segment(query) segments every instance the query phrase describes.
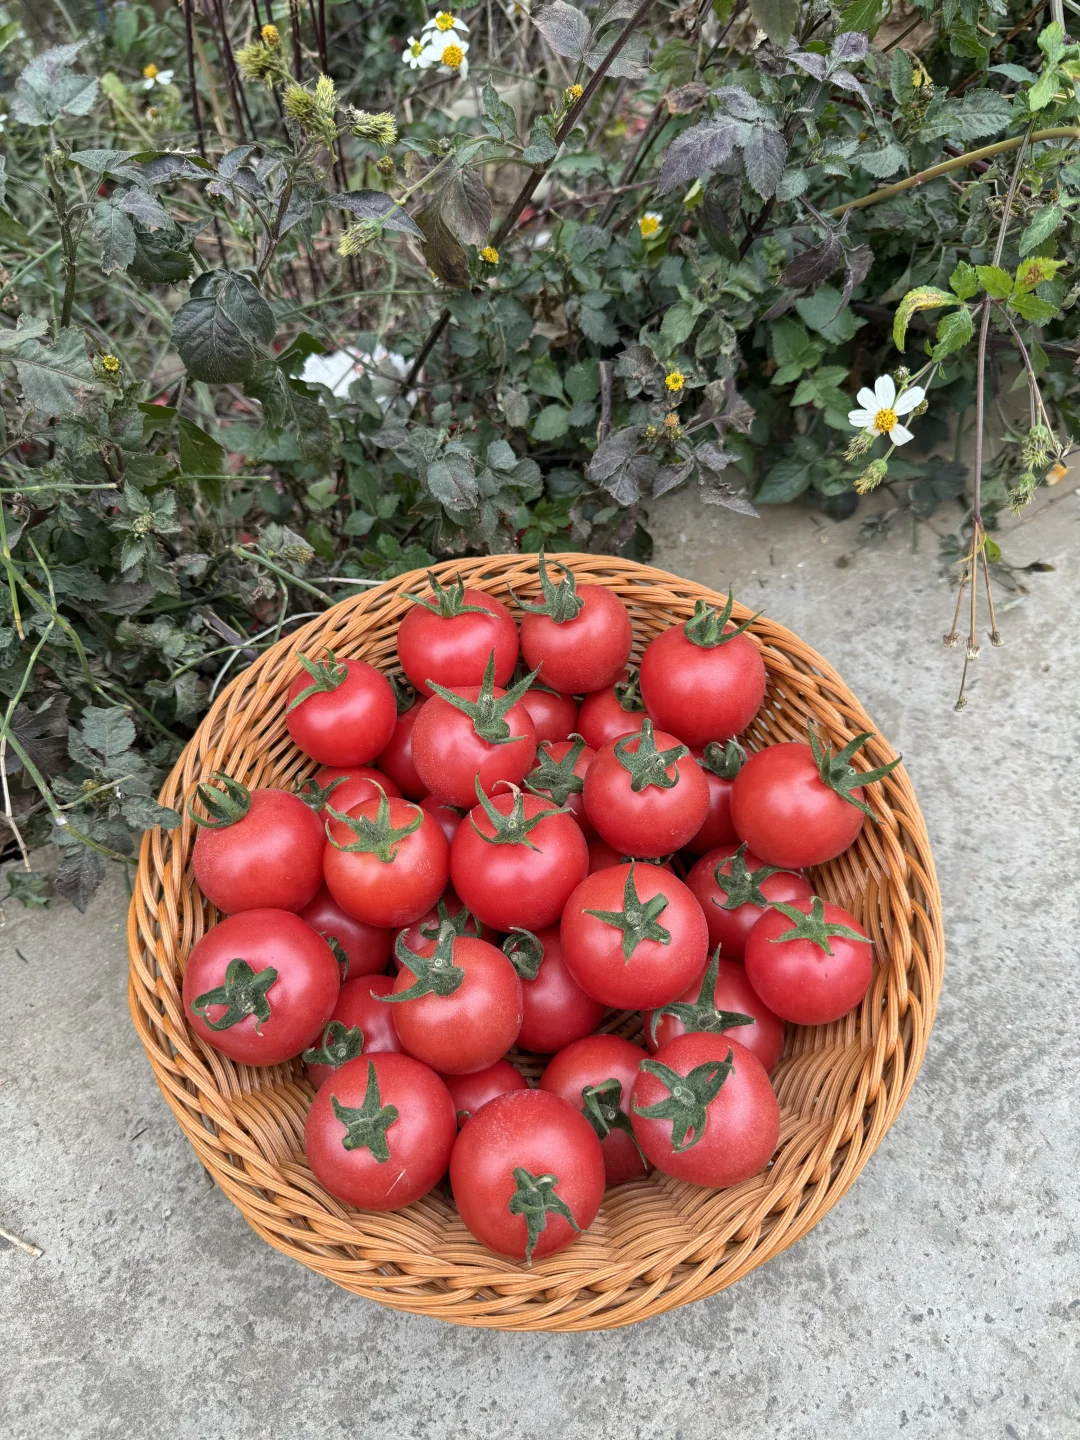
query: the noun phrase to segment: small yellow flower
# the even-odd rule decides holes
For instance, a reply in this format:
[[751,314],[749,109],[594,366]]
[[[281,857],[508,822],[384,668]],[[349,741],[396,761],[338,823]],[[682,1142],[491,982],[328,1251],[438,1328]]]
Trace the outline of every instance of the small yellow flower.
[[670,412],[665,416],[664,423],[665,428],[669,430],[678,428],[680,424],[678,415],[674,412]]
[[103,369],[111,374],[117,373],[120,369],[120,360],[114,355],[110,353],[101,356],[101,364]]
[[454,17],[452,13],[447,11],[439,11],[435,18],[435,26],[442,32],[446,32],[454,28]]
[[480,258],[487,263],[491,265],[496,265],[499,261],[499,252],[493,247],[487,246],[480,250]]
[[462,47],[452,42],[441,52],[440,63],[450,70],[457,71],[461,66],[464,56]]
[[143,73],[144,78],[151,81],[155,79],[159,73],[158,68],[155,64],[151,63],[144,66]]
[[564,92],[564,99],[569,103],[575,103],[580,99],[583,94],[583,87],[579,84],[575,83],[567,88]]
[[662,223],[662,217],[656,212],[645,212],[638,220],[639,233],[643,239],[651,237],[660,230]]
[[673,393],[678,393],[683,388],[685,381],[685,376],[676,369],[666,375],[665,380],[665,384],[668,390]]
[[277,26],[271,22],[262,26],[260,33],[263,41],[269,48],[275,48],[280,45],[280,33]]

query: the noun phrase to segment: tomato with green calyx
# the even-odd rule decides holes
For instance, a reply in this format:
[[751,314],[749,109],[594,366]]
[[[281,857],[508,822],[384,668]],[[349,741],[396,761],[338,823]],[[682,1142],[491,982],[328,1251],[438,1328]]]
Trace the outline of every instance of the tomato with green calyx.
[[476,780],[477,804],[456,831],[451,847],[451,880],[466,906],[485,924],[504,932],[518,926],[534,930],[557,923],[570,892],[586,877],[588,866],[588,847],[568,807],[561,809],[534,795],[526,795],[506,781],[507,792],[487,797]]
[[584,991],[598,1001],[618,1009],[652,1009],[677,998],[704,971],[707,961],[707,928],[699,904],[683,882],[660,867],[633,862],[589,875],[570,896],[563,913],[560,930],[566,968]]
[[812,885],[800,873],[767,865],[744,844],[719,846],[700,858],[690,870],[686,882],[699,901],[708,924],[710,945],[719,945],[725,959],[739,961],[743,959],[746,938],[764,910],[776,900],[791,903],[810,899],[813,893]]
[[477,776],[486,794],[500,781],[520,782],[532,767],[537,747],[532,719],[520,700],[534,677],[528,674],[505,691],[495,686],[493,660],[490,656],[481,686],[461,687],[455,692],[436,684],[434,695],[426,701],[413,729],[413,757],[418,774],[433,795],[451,804],[469,809],[474,803]]
[[192,949],[185,969],[182,993],[183,1004],[191,1029],[205,1042],[237,1062],[253,1065],[275,1065],[296,1057],[320,1034],[332,1015],[340,989],[338,966],[329,944],[293,912],[268,908],[252,910],[224,919],[205,934]]
[[779,1105],[765,1068],[754,1054],[727,1035],[693,1032],[678,1036],[642,1062],[630,1098],[629,1111],[634,1134],[647,1160],[668,1175],[697,1185],[719,1188],[737,1184],[762,1171],[777,1147],[780,1127]]
[[731,793],[734,780],[745,762],[747,754],[735,740],[729,740],[723,745],[711,743],[702,750],[693,749],[692,753],[702,770],[708,787],[709,807],[701,827],[684,847],[693,854],[701,855],[718,846],[739,842],[731,817]]
[[660,858],[683,847],[701,828],[709,808],[709,789],[701,769],[685,745],[670,734],[654,730],[651,720],[644,719],[640,732],[606,744],[594,757],[585,776],[583,795],[587,816],[599,835],[622,854]]
[[731,804],[732,821],[739,836],[765,863],[793,868],[803,868],[824,863],[846,850],[860,834],[866,817],[877,819],[864,797],[864,786],[882,779],[901,763],[900,756],[876,768],[861,773],[850,764],[853,756],[873,736],[871,731],[860,733],[834,754],[830,745],[823,745],[810,725],[808,745],[792,742],[773,745],[751,755],[733,784]]
[[561,694],[576,695],[599,691],[614,683],[627,663],[632,643],[631,622],[625,605],[612,590],[602,585],[584,585],[579,588],[572,572],[557,560],[550,563],[563,574],[557,583],[551,580],[543,550],[538,557],[542,599],[537,604],[514,597],[524,614],[521,627],[521,647],[527,666],[540,672],[540,681]]
[[552,926],[535,934],[517,926],[501,947],[521,978],[523,997],[523,1019],[517,1042],[519,1048],[541,1054],[552,1054],[575,1040],[592,1033],[606,1014],[607,1007],[586,994],[577,983],[566,966],[558,927]]
[[445,588],[430,571],[431,596],[409,595],[414,604],[399,625],[397,641],[398,655],[404,672],[421,697],[429,697],[440,686],[454,690],[481,684],[489,657],[493,657],[495,685],[505,685],[512,674],[518,657],[518,633],[510,612],[500,600],[481,591],[465,587],[459,576]]
[[522,1022],[522,984],[508,958],[485,940],[455,934],[453,923],[445,922],[437,940],[412,950],[399,937],[394,949],[401,966],[393,992],[384,1002],[392,1007],[398,1034],[406,1051],[444,1075],[469,1073],[490,1066],[514,1044]]
[[649,1168],[634,1135],[627,1108],[640,1063],[648,1057],[646,1051],[615,1035],[593,1035],[568,1045],[552,1058],[540,1079],[541,1088],[559,1095],[583,1113],[601,1142],[607,1183],[612,1185],[643,1176]]
[[595,831],[585,812],[583,793],[585,776],[596,752],[576,733],[564,739],[539,742],[535,766],[525,778],[525,786],[533,793],[551,801],[556,807],[569,806],[586,841],[595,838]]
[[[622,854],[604,841],[598,838],[589,842],[589,873],[626,863],[633,859],[639,858]],[[651,857],[639,859],[641,864],[658,865],[670,873],[675,874],[670,857]]]
[[[496,943],[496,933],[489,927],[483,926],[464,905],[452,887],[448,885],[434,906],[407,927],[402,927],[393,936],[394,945],[402,936],[408,949],[416,950],[426,942],[437,940],[444,922],[451,922],[457,936],[470,935]],[[394,960],[395,966],[401,968],[395,953]]]
[[608,743],[625,735],[637,733],[645,716],[645,709],[640,697],[637,670],[624,669],[620,678],[612,685],[586,695],[579,708],[577,730],[594,750],[598,750]]
[[528,1263],[566,1248],[593,1223],[603,1198],[605,1175],[600,1143],[591,1126],[577,1110],[560,1097],[544,1090],[524,1089],[497,1097],[477,1111],[462,1128],[449,1163],[451,1186],[461,1219],[477,1240],[493,1252]]
[[454,1104],[443,1081],[429,1067],[404,1054],[383,1052],[348,1060],[319,1088],[306,1118],[304,1142],[308,1160],[316,1179],[336,1199],[369,1210],[397,1210],[418,1200],[435,1185],[447,1169],[457,1132]]
[[720,1034],[736,1040],[758,1057],[768,1072],[774,1068],[782,1054],[785,1032],[784,1022],[771,1011],[753,989],[742,965],[721,958],[718,946],[702,979],[689,987],[676,1001],[643,1015],[643,1025],[647,1046],[654,1052],[679,1035],[690,1032]]
[[327,822],[323,864],[326,883],[334,899],[347,912],[372,925],[394,928],[411,923],[435,904],[449,879],[449,846],[435,819],[414,803],[382,796],[376,801],[366,801],[344,815],[327,806],[331,819]]
[[872,942],[853,915],[841,907],[814,898],[789,904],[777,901],[763,913],[747,937],[745,955],[746,975],[757,994],[777,1015],[796,1024],[819,1025],[841,1018],[862,1001],[872,981]]
[[451,843],[462,820],[467,812],[463,808],[451,805],[435,796],[426,793],[420,801],[421,807],[433,816],[441,828],[448,843]]
[[301,798],[325,819],[328,802],[337,810],[344,812],[367,800],[377,800],[381,789],[388,797],[401,798],[401,793],[394,781],[374,767],[366,766],[336,767],[324,766],[300,785],[298,792]]
[[342,1065],[360,1055],[402,1050],[391,1013],[377,998],[393,992],[394,980],[387,975],[371,975],[347,981],[342,986],[334,1010],[321,1035],[303,1054],[306,1075],[317,1088]]
[[208,818],[197,814],[188,800],[188,813],[200,828],[193,848],[192,863],[195,879],[204,896],[225,914],[267,908],[296,911],[310,903],[322,885],[323,827],[315,811],[296,795],[282,790],[258,788],[251,790],[219,771],[212,778],[221,782],[223,790],[200,783],[196,792],[208,813]]
[[533,721],[537,744],[547,741],[562,742],[575,731],[579,706],[572,696],[560,694],[535,681],[521,699]]
[[482,1070],[462,1075],[447,1075],[442,1077],[454,1101],[459,1128],[487,1103],[501,1095],[528,1088],[526,1079],[509,1061],[502,1059]]
[[388,744],[378,755],[376,763],[406,798],[420,802],[426,793],[426,787],[416,771],[412,755],[412,731],[424,702],[422,698],[398,714],[394,729]]
[[343,980],[377,974],[385,969],[391,953],[393,934],[389,928],[373,926],[349,914],[335,901],[325,884],[310,903],[297,913],[332,946],[341,967]]
[[688,745],[700,746],[734,737],[748,726],[762,704],[766,685],[765,665],[755,642],[745,632],[756,616],[736,626],[730,619],[733,603],[731,595],[720,611],[699,600],[693,616],[682,625],[665,630],[645,649],[640,668],[640,687],[646,710],[659,727],[678,736]]
[[298,654],[304,672],[291,683],[286,702],[286,725],[295,744],[322,765],[340,767],[366,764],[385,748],[393,733],[397,716],[395,695],[386,677],[369,664],[358,660],[339,661],[329,649],[325,659],[317,660]]

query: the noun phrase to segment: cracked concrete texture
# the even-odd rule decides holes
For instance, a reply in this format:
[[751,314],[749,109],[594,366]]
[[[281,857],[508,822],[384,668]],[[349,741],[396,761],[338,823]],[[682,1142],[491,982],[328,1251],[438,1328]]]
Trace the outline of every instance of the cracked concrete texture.
[[346,1294],[265,1246],[205,1175],[159,1094],[127,1015],[123,877],[114,872],[85,918],[64,907],[45,914],[9,906],[0,935],[0,1224],[43,1247],[38,1260],[0,1243],[0,1436],[11,1439],[290,1440],[334,1434],[372,1440],[704,1440],[744,1433],[784,1440],[990,1440],[1066,1440],[1080,1433],[1080,1268],[1075,1240],[1080,1194],[1070,1110],[1078,1082],[1077,841],[1080,564],[1080,502],[1073,477],[1002,542],[1012,562],[1051,561],[1057,573],[1024,577],[1031,594],[1001,617],[1007,648],[983,651],[966,713],[951,710],[961,655],[939,645],[953,606],[925,526],[914,554],[906,524],[877,544],[861,543],[858,527],[787,508],[755,522],[675,496],[655,506],[656,564],[742,597],[798,632],[837,667],[904,755],[933,839],[946,910],[947,982],[926,1061],[907,1107],[849,1195],[801,1242],[718,1297],[623,1331],[574,1336],[498,1335],[393,1313]]

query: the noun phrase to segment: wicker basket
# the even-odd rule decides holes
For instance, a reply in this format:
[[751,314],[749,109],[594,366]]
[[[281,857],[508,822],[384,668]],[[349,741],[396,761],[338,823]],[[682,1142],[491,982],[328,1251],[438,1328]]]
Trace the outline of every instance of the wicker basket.
[[[901,767],[869,792],[881,824],[868,823],[855,846],[814,875],[818,892],[852,911],[876,941],[874,981],[859,1010],[825,1027],[792,1029],[774,1080],[783,1116],[779,1148],[767,1171],[732,1189],[712,1193],[656,1174],[609,1190],[593,1228],[569,1249],[528,1266],[492,1256],[471,1237],[440,1189],[402,1213],[359,1212],[335,1201],[315,1181],[302,1152],[304,1118],[313,1093],[298,1062],[262,1069],[238,1065],[203,1045],[187,1028],[180,996],[185,958],[216,916],[195,887],[189,866],[194,825],[145,835],[129,918],[130,1009],[161,1089],[202,1163],[264,1240],[349,1290],[392,1307],[458,1323],[507,1330],[587,1330],[622,1326],[716,1293],[805,1234],[847,1190],[900,1111],[923,1057],[944,971],[940,901],[926,829],[907,776]],[[313,766],[293,748],[285,729],[283,697],[298,668],[295,655],[324,647],[389,669],[396,666],[395,630],[425,576],[417,571],[344,601],[274,646],[222,693],[179,760],[160,798],[180,808],[195,783],[220,768],[250,784],[290,785]],[[780,625],[759,618],[752,627],[769,672],[767,698],[747,737],[752,746],[805,737],[807,717],[837,746],[872,725],[862,708],[823,659]],[[695,600],[720,601],[714,592],[661,571],[612,557],[558,556],[584,583],[603,583],[623,598],[632,615],[636,653],[663,628],[692,614]],[[526,597],[538,592],[536,557],[509,555],[449,562],[435,568],[510,602],[508,585]],[[876,738],[861,751],[866,769],[891,759],[890,747]],[[637,1017],[613,1017],[609,1027],[634,1038]]]

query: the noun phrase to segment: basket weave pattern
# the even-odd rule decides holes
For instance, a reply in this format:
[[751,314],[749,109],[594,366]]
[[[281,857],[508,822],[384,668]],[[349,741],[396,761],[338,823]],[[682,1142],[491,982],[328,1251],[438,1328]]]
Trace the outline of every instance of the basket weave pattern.
[[[784,1056],[774,1076],[782,1117],[779,1148],[769,1169],[736,1187],[712,1193],[654,1173],[608,1191],[594,1226],[570,1248],[530,1266],[492,1256],[471,1237],[441,1187],[401,1213],[364,1213],[334,1201],[316,1182],[304,1158],[302,1126],[313,1092],[298,1061],[266,1069],[241,1066],[203,1045],[186,1026],[181,999],[182,975],[191,948],[218,917],[193,884],[190,863],[195,827],[187,816],[179,829],[145,835],[129,917],[129,1007],[160,1088],[204,1166],[264,1240],[349,1290],[392,1307],[462,1324],[510,1330],[591,1330],[626,1325],[720,1291],[804,1235],[851,1185],[902,1107],[924,1055],[943,975],[940,899],[926,829],[907,776],[900,766],[867,793],[881,824],[867,823],[854,847],[812,874],[818,894],[851,910],[875,941],[872,987],[858,1010],[825,1027],[790,1028]],[[325,649],[394,670],[397,626],[411,604],[404,594],[426,589],[424,573],[415,571],[344,601],[272,647],[221,695],[182,754],[160,797],[180,809],[196,783],[221,769],[246,783],[289,787],[316,767],[291,744],[284,723],[284,696],[299,668],[296,655]],[[751,627],[769,673],[766,700],[746,737],[752,747],[805,737],[808,718],[835,747],[874,725],[823,659],[785,628],[760,618]],[[635,658],[659,631],[692,615],[695,601],[722,602],[716,593],[661,571],[613,557],[558,555],[583,583],[603,583],[624,599],[633,620]],[[527,599],[540,593],[535,556],[509,555],[449,562],[434,568],[444,580],[456,575],[514,606],[508,586]],[[876,737],[860,752],[866,769],[894,758],[889,746]],[[637,1016],[612,1016],[605,1028],[639,1038]],[[544,1062],[522,1056],[521,1068],[535,1077]]]

